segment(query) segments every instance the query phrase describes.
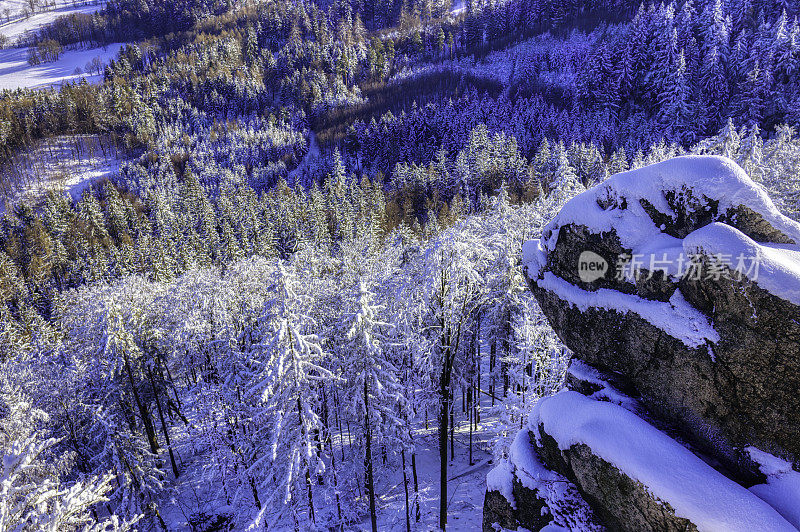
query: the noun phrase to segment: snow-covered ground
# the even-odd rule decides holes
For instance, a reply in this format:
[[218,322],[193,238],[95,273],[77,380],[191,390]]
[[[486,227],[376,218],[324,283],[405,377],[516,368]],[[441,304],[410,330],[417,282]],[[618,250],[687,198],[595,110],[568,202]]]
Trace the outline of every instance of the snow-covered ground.
[[[456,416],[454,459],[448,464],[448,531],[475,531],[481,528],[487,474],[493,465],[491,452],[498,418],[493,412],[490,398],[484,395],[481,402],[481,421],[473,435],[473,466],[469,462],[469,423],[460,409],[462,400],[457,393],[455,402]],[[250,512],[253,519],[256,514],[255,507],[249,506],[233,509],[217,493],[218,486],[209,483],[208,466],[200,456],[190,454],[191,443],[184,441],[188,434],[182,433],[178,438],[177,451],[183,472],[175,481],[178,485],[175,492],[183,495],[170,501],[161,509],[163,517],[170,525],[170,529],[182,530],[187,528],[190,514],[201,508],[209,515],[226,511],[238,513]],[[421,420],[415,425],[414,438],[419,488],[420,520],[416,523],[412,504],[410,519],[412,531],[430,531],[438,529],[439,496],[439,464],[438,437],[435,413],[431,413],[427,430]],[[391,456],[391,467],[380,467],[376,479],[378,529],[385,532],[405,531],[405,494],[399,456]],[[360,453],[359,443],[340,434],[334,436],[335,453]],[[365,515],[362,521],[351,526],[346,530],[369,531],[371,527],[369,515]],[[410,498],[414,497],[409,453],[407,466]],[[365,501],[342,500],[342,505],[355,504],[363,508]],[[380,452],[376,449],[376,461],[380,462]]]
[[115,43],[102,48],[83,50],[66,50],[57,61],[32,65],[27,64],[27,48],[13,48],[0,50],[0,89],[39,88],[57,85],[67,81],[76,81],[83,78],[90,82],[98,82],[103,78],[95,73],[85,74],[87,64],[98,56],[104,65],[114,58],[123,44]]
[[[102,9],[103,4],[94,0],[81,0],[76,2],[68,1],[59,1],[55,9],[25,17],[21,15],[27,3],[16,0],[0,0],[0,25],[0,33],[8,39],[8,43],[12,45],[27,32],[35,30],[54,21],[59,17],[77,13],[92,13]],[[9,17],[5,13],[5,9],[9,9]]]
[[33,149],[17,154],[10,163],[5,164],[0,170],[0,183],[6,184],[11,183],[12,190],[7,191],[0,199],[0,214],[5,210],[5,198],[9,197],[12,204],[22,200],[33,203],[38,202],[49,189],[62,190],[70,194],[73,198],[78,199],[84,190],[93,183],[108,177],[119,171],[120,162],[113,148],[97,135],[65,135],[39,141]]
[[[473,433],[473,466],[469,465],[468,447],[469,437],[469,422],[462,416],[456,419],[455,442],[455,458],[448,465],[448,531],[471,531],[480,530],[482,521],[484,496],[486,491],[486,475],[493,466],[491,449],[495,434],[493,428],[498,418],[491,414],[490,401],[485,395],[482,399],[482,416],[478,431]],[[439,494],[439,467],[438,434],[434,419],[427,430],[422,425],[416,433],[417,468],[419,477],[421,518],[413,530],[438,530]],[[402,471],[397,471],[395,475],[378,479],[379,498],[378,526],[381,531],[405,531],[405,504]],[[369,516],[361,524],[361,529],[370,530]],[[460,400],[455,407],[460,409]],[[411,521],[414,526],[413,513]]]
[[434,72],[449,71],[466,74],[498,82],[506,87],[523,78],[536,79],[544,86],[562,89],[573,87],[578,68],[587,58],[601,34],[597,32],[587,34],[575,32],[567,38],[559,38],[546,33],[516,44],[505,49],[492,52],[480,59],[470,56],[454,60],[446,60],[434,63],[418,64],[403,69],[393,77],[394,81]]

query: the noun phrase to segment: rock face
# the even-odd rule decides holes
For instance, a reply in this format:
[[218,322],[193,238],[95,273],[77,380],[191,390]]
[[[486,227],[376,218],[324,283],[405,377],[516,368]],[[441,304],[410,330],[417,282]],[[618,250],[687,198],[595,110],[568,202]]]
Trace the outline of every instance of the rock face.
[[[800,479],[800,363],[800,225],[780,214],[760,187],[753,183],[734,162],[720,157],[687,156],[617,175],[571,200],[544,230],[541,240],[527,243],[522,254],[531,288],[554,329],[576,358],[566,384],[573,391],[572,408],[599,413],[596,402],[611,403],[653,430],[654,441],[668,434],[687,453],[686,464],[699,457],[707,467],[702,476],[728,495],[717,506],[745,507],[754,520],[746,523],[752,529],[793,529],[800,524],[783,503],[765,502],[744,488],[767,482],[770,469],[753,457],[761,453],[786,465],[782,474]],[[587,442],[582,430],[565,431],[552,416],[542,424],[542,410],[552,409],[559,395],[541,401],[526,430],[537,460],[570,481],[593,510],[595,520],[614,530],[744,529],[742,520],[722,525],[694,507],[655,475],[651,479],[619,455]],[[644,448],[628,448],[629,458],[646,463],[657,459],[646,454]],[[601,427],[612,439],[626,433],[626,427],[609,422]],[[800,509],[800,480],[788,505]],[[696,464],[687,468],[695,473],[703,468]],[[600,421],[586,418],[588,426]]]
[[[543,239],[531,253],[528,271],[531,287],[557,333],[576,356],[594,366],[622,374],[652,411],[684,428],[696,442],[746,478],[750,473],[740,451],[750,444],[797,463],[800,455],[800,270],[800,229],[800,225],[780,215],[762,191],[731,161],[714,157],[682,157],[616,176],[570,202],[545,231]],[[613,266],[604,276],[588,282],[581,275],[579,258],[586,250],[595,253]]]

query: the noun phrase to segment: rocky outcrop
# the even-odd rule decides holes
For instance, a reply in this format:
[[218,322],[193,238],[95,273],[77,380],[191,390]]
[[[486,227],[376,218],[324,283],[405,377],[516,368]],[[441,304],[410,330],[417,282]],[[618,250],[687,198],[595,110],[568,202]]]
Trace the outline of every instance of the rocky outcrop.
[[512,493],[511,499],[515,502],[514,506],[499,490],[487,490],[484,502],[484,509],[483,530],[494,530],[493,525],[497,524],[506,529],[515,529],[520,526],[532,530],[539,530],[551,522],[552,518],[546,509],[548,504],[536,491],[523,486],[519,480],[511,477]]
[[509,458],[502,462],[487,475],[487,492],[484,500],[483,527],[484,532],[493,532],[499,527],[506,530],[515,530],[519,527],[529,530],[540,530],[557,518],[560,524],[570,529],[597,532],[605,529],[581,494],[577,486],[561,473],[546,467],[535,451],[531,431],[524,429],[518,433],[511,447]]
[[[689,156],[620,174],[571,200],[544,230],[541,240],[527,243],[523,252],[530,287],[559,337],[573,352],[576,360],[566,382],[571,391],[541,401],[524,431],[539,463],[568,480],[591,508],[597,521],[614,530],[794,529],[800,522],[788,508],[800,508],[800,481],[794,484],[800,459],[800,251],[800,224],[780,215],[764,192],[734,163],[724,158]],[[655,447],[684,467],[653,469],[659,458],[647,450]],[[728,508],[728,515],[700,510],[703,498],[714,501],[715,508]],[[796,487],[794,496],[778,498],[776,484],[788,484]],[[600,432],[618,444],[615,451],[591,434]],[[672,485],[690,478],[713,489]],[[780,469],[783,481],[769,480]],[[774,486],[765,498],[764,489],[752,486]],[[563,407],[563,419],[552,413]]]

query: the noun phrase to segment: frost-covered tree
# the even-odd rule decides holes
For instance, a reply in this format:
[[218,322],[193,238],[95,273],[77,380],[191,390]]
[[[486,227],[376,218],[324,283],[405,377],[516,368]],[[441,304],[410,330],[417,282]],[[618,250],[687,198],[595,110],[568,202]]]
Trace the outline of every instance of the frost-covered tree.
[[346,373],[349,400],[357,416],[361,419],[364,439],[363,452],[365,475],[365,487],[369,498],[370,516],[373,531],[377,531],[376,498],[374,476],[374,444],[379,443],[383,446],[392,445],[403,440],[405,397],[398,376],[399,371],[389,357],[389,340],[386,335],[393,328],[391,324],[380,321],[379,313],[385,308],[373,302],[373,295],[362,281],[359,286],[358,309],[350,319],[350,326],[347,336],[349,342],[345,348],[347,354]]
[[70,481],[65,481],[70,475],[74,460],[70,454],[57,451],[58,439],[45,437],[41,432],[48,420],[48,415],[31,404],[29,399],[11,384],[5,380],[2,401],[5,414],[0,421],[0,446],[3,455],[0,473],[0,531],[54,532],[71,531],[105,532],[130,530],[138,519],[123,521],[115,515],[100,517],[103,503],[107,502],[115,476],[107,473],[101,476],[81,476]]
[[[276,299],[268,305],[257,326],[262,340],[254,345],[251,354],[257,373],[248,393],[261,395],[261,406],[254,416],[267,451],[248,468],[257,476],[268,495],[258,518],[262,523],[266,517],[265,511],[274,503],[289,505],[295,523],[306,523],[311,527],[316,521],[313,477],[324,472],[325,464],[317,448],[322,427],[317,392],[323,382],[335,378],[333,374],[321,365],[325,356],[319,335],[310,333],[314,325],[307,312],[308,296],[298,292],[299,281],[295,272],[281,264],[275,277]],[[307,508],[307,516],[303,517],[299,511],[303,505]]]

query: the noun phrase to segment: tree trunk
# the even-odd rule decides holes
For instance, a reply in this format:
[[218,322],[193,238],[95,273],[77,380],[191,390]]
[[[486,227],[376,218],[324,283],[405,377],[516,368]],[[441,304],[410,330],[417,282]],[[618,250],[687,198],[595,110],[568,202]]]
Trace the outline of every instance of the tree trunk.
[[[414,493],[415,519],[416,523],[420,521],[419,491],[418,478],[416,464],[416,454],[414,450],[412,450],[411,455],[411,463],[413,483]],[[408,431],[409,435],[409,441],[413,443],[413,435],[410,427]]]
[[371,432],[369,406],[369,390],[368,381],[365,377],[364,382],[364,396],[365,414],[364,418],[365,428],[365,455],[366,483],[366,487],[369,497],[371,523],[373,532],[377,532],[377,520],[375,499],[374,486],[373,465],[372,461],[371,444],[372,436]]
[[[454,460],[454,432],[455,426],[454,413],[451,409],[450,416],[450,461]],[[452,399],[451,402],[452,404]]]
[[125,365],[134,398],[141,417],[142,417],[143,423],[150,448],[153,454],[158,454],[159,448],[152,420],[147,409],[140,399],[133,377],[130,362],[126,353],[125,355]]
[[489,367],[491,379],[490,387],[490,391],[492,399],[492,406],[495,406],[495,376],[496,354],[496,338],[491,342],[490,353]]
[[474,465],[473,456],[473,428],[474,412],[474,408],[472,404],[472,399],[471,396],[468,402],[469,414],[469,464],[470,466]]
[[338,478],[335,459],[335,453],[331,449],[331,465],[334,488],[337,510],[337,514],[340,524],[342,520],[341,504],[338,486]]
[[408,478],[406,466],[405,448],[401,451],[403,474],[403,481],[405,497],[405,510],[406,528],[407,532],[411,531],[410,522],[409,492]]
[[172,468],[175,478],[178,478],[179,472],[171,444],[171,442],[168,429],[158,395],[158,390],[155,384],[152,370],[148,364],[148,372],[160,420],[162,428],[162,432],[165,438],[165,442],[167,446]]
[[[309,517],[314,524],[315,522],[315,511],[313,503],[313,494],[310,473],[307,460],[303,460],[306,462],[305,479],[309,504]],[[303,428],[303,412],[300,398],[298,395],[297,400],[297,404],[298,418],[300,422],[302,435],[305,437],[305,431]]]
[[[447,366],[447,361],[443,365],[439,391],[441,402],[439,416],[439,446],[440,468],[440,497],[439,520],[439,526],[442,530],[446,530],[447,516],[447,447],[448,426],[450,405],[449,382],[449,372]],[[446,353],[446,361],[450,355]]]
[[259,498],[257,489],[255,481],[252,476],[248,474],[247,476],[252,492],[254,499],[255,504],[258,510],[261,510],[262,506]]
[[309,469],[306,467],[305,479],[307,490],[307,494],[309,502],[309,516],[311,520],[314,525],[316,523],[315,518],[315,511],[313,501],[312,483]]

